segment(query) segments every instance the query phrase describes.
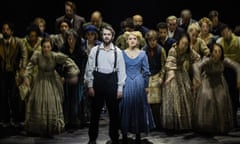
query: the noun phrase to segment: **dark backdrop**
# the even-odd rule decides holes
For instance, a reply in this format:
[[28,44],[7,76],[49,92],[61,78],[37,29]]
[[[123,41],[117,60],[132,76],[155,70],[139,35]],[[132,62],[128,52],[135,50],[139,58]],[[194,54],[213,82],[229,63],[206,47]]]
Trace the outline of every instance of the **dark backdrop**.
[[[238,6],[237,1],[233,0],[169,0],[123,0],[125,1],[117,0],[73,0],[77,5],[77,14],[85,17],[87,21],[89,21],[90,15],[94,10],[100,10],[102,13],[105,21],[113,25],[113,26],[117,32],[120,27],[119,25],[121,21],[125,19],[125,18],[134,14],[139,13],[144,16],[144,25],[150,28],[155,28],[156,24],[160,21],[164,21],[168,15],[174,15],[179,16],[181,10],[185,8],[189,8],[192,12],[194,18],[198,20],[202,17],[207,15],[209,11],[214,9],[218,10],[221,16],[221,20],[226,23],[233,27],[236,25],[240,24],[240,9]],[[40,0],[9,0],[1,2],[0,15],[0,23],[4,20],[10,20],[14,22],[16,27],[15,31],[15,35],[22,36],[24,35],[27,26],[35,17],[39,16],[44,18],[47,22],[47,31],[51,33],[53,32],[54,22],[56,18],[64,14],[64,4],[65,0]]]

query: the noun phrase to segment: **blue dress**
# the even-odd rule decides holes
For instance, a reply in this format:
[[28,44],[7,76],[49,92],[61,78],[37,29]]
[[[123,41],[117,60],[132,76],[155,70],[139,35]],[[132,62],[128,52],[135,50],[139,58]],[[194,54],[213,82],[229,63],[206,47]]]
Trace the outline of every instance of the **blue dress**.
[[123,133],[127,134],[129,132],[136,134],[143,132],[144,132],[148,133],[151,129],[155,128],[155,122],[154,122],[151,110],[147,100],[147,94],[144,89],[148,87],[149,76],[150,74],[148,61],[146,53],[142,50],[139,55],[135,58],[129,58],[125,52],[123,50],[123,55],[126,65],[126,69],[127,77],[125,83],[125,85],[123,91],[123,96],[120,102],[120,110],[119,108],[120,116],[120,129],[121,129]]

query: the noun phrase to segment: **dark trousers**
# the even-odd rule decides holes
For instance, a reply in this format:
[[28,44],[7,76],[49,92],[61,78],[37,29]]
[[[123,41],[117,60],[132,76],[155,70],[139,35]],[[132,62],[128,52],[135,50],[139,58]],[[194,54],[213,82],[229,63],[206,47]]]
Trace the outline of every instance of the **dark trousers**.
[[110,123],[109,128],[109,135],[112,141],[118,141],[119,134],[118,131],[119,120],[118,117],[119,117],[118,110],[117,89],[117,84],[116,77],[115,73],[107,74],[103,74],[98,72],[94,72],[94,80],[93,87],[95,91],[95,95],[92,99],[91,110],[91,117],[89,131],[89,137],[91,141],[97,139],[99,130],[99,121],[101,112],[105,102],[108,109]]
[[12,117],[13,122],[23,122],[24,120],[25,107],[23,101],[21,101],[15,79],[15,73],[13,72],[0,72],[0,121],[5,122],[10,122],[10,121]]
[[234,126],[236,127],[240,127],[238,126],[237,117],[237,112],[239,105],[239,93],[237,87],[236,79],[237,79],[236,73],[233,69],[227,68],[225,68],[224,71],[224,75],[228,85],[229,91],[231,97],[233,110],[233,114]]

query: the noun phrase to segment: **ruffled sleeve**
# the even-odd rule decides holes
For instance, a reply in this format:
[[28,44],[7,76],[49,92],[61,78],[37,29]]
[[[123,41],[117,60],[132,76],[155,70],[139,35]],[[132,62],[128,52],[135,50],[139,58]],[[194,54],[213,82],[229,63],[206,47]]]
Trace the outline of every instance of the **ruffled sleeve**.
[[165,67],[166,73],[166,79],[170,78],[168,77],[173,77],[175,76],[174,72],[177,68],[177,64],[176,61],[177,61],[176,59],[177,55],[176,50],[175,48],[171,48],[169,51],[166,61]]
[[207,64],[210,60],[210,58],[206,57],[205,56],[202,60],[197,62],[193,64],[193,68],[194,80],[193,82],[200,82],[201,80],[201,75],[202,67]]
[[35,64],[36,65],[38,61],[39,55],[42,53],[38,51],[35,51],[30,59],[30,60],[27,65],[25,71],[24,76],[26,79],[27,77],[30,82],[33,78],[33,74],[35,74],[33,72]]
[[62,64],[63,64],[64,70],[65,68],[67,69],[66,74],[66,76],[70,78],[76,76],[80,73],[80,71],[78,67],[74,61],[66,55],[62,53],[54,53],[55,57],[57,63]]
[[234,61],[229,58],[225,58],[224,61],[224,65],[231,68],[235,70],[237,75],[237,83],[239,87],[240,85],[240,64],[238,62]]

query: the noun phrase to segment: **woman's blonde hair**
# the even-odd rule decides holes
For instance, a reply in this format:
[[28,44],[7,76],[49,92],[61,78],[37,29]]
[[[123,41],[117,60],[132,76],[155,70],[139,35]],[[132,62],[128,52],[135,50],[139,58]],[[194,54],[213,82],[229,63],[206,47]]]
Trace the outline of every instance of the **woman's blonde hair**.
[[204,17],[199,20],[199,24],[201,27],[203,23],[206,23],[209,27],[210,29],[212,27],[212,23],[210,19],[206,17]]
[[123,35],[126,41],[128,39],[129,35],[133,35],[137,37],[137,38],[139,42],[142,38],[143,39],[142,33],[139,31],[128,31],[124,32],[124,35]]
[[200,33],[200,28],[199,24],[195,23],[191,23],[188,27],[187,31],[188,33],[194,30],[199,33]]

